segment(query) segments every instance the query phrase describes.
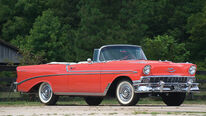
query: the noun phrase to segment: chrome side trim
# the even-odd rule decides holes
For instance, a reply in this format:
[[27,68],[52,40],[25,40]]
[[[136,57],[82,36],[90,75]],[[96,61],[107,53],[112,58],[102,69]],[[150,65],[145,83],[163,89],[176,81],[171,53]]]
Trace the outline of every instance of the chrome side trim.
[[104,93],[88,93],[74,92],[56,92],[53,94],[58,95],[67,95],[80,96],[104,96]]
[[105,89],[104,92],[104,97],[106,95],[110,87],[111,83],[108,83],[108,84]]
[[114,73],[110,72],[112,73],[102,73],[98,72],[100,73],[77,73],[63,74],[59,74],[47,75],[37,76],[26,79],[18,83],[17,85],[19,85],[27,81],[38,78],[48,77],[57,76],[70,75],[90,75],[103,74],[132,74],[137,72],[129,72],[131,73],[127,72],[129,73],[124,72],[120,73],[122,72]]
[[137,73],[137,71],[127,70],[84,70],[74,71],[71,70],[67,72],[101,72],[99,73],[104,72],[132,72]]
[[85,92],[87,93],[81,92],[56,92],[53,94],[58,95],[68,95],[81,96],[106,96],[107,92],[108,91],[111,84],[112,83],[108,83],[108,84],[105,89],[104,92],[105,93],[91,93]]
[[79,70],[77,71],[69,70],[68,66],[70,65],[68,63],[66,66],[66,71],[69,72],[99,72],[102,74],[104,73],[101,73],[102,72],[130,72],[137,73],[137,71],[127,70]]
[[32,77],[24,80],[18,83],[17,85],[19,85],[27,81],[38,78],[47,77],[53,76],[57,76],[68,75],[66,74],[56,74],[52,75],[45,75]]

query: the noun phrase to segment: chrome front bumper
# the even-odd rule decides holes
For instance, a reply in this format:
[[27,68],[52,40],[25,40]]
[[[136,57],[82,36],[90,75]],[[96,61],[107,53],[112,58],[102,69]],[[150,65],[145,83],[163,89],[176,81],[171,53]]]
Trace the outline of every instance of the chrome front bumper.
[[[169,81],[164,82],[163,80],[159,80],[159,82],[152,82],[148,81],[147,83],[143,83],[142,80],[144,78],[143,76],[140,80],[134,81],[133,80],[133,84],[135,91],[135,93],[144,93],[161,92],[188,92],[188,93],[192,92],[199,91],[199,86],[198,88],[199,83],[193,83],[192,81],[188,81],[181,83],[183,82],[167,82]],[[191,77],[187,78],[190,79],[191,79]]]

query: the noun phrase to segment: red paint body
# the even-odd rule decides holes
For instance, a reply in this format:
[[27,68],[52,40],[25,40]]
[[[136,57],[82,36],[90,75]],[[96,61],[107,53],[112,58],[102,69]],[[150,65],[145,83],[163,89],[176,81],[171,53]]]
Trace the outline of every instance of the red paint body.
[[[73,64],[69,65],[65,64],[44,64],[40,65],[22,66],[17,67],[17,84],[18,82],[17,90],[21,92],[30,92],[31,88],[40,83],[45,82],[49,83],[52,88],[54,93],[72,93],[69,95],[77,95],[74,93],[100,93],[104,97],[104,92],[108,84],[110,84],[117,78],[122,76],[129,77],[132,81],[139,80],[141,76],[145,76],[143,73],[143,68],[147,65],[151,65],[151,73],[148,75],[167,75],[190,76],[196,76],[194,75],[190,75],[188,71],[190,67],[195,64],[187,63],[176,63],[165,61],[160,61],[138,60],[124,60],[120,61],[116,61],[100,62],[95,63]],[[168,68],[171,68],[175,69],[175,72],[169,72]],[[77,94],[80,95],[82,94]]]

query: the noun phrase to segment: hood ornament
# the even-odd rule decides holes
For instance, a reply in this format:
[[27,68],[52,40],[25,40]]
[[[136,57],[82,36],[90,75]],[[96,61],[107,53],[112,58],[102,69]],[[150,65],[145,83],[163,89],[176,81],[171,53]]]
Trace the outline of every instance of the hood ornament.
[[174,68],[168,68],[168,72],[172,73],[176,71]]

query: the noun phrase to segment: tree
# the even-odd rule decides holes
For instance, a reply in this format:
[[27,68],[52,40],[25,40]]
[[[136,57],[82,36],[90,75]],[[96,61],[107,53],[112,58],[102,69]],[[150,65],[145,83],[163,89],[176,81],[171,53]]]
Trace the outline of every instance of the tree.
[[46,62],[55,61],[65,61],[65,53],[69,54],[68,50],[66,49],[68,48],[67,43],[67,39],[69,38],[65,38],[65,33],[67,33],[68,32],[64,30],[66,30],[69,28],[65,25],[66,26],[61,25],[59,18],[54,16],[54,14],[52,10],[47,10],[42,13],[42,16],[40,16],[36,19],[32,29],[30,31],[30,35],[29,35],[25,38],[27,42],[26,43],[24,46],[24,48],[30,49],[32,53],[39,55],[44,57]]
[[[195,61],[204,62],[205,64],[206,58],[206,47],[205,49],[206,42],[206,38],[205,40],[206,34],[206,5],[202,10],[202,11],[192,15],[188,18],[188,23],[187,25],[188,29],[188,33],[191,34],[189,38],[190,39],[190,43],[188,44],[189,48],[191,51],[192,57],[193,55],[192,60]],[[199,64],[201,64],[200,62]]]
[[78,13],[78,6],[79,0],[48,0],[47,6],[54,11],[55,16],[58,16],[61,21],[62,24],[67,24],[71,25],[71,27],[75,29],[77,28],[80,21],[80,18],[77,13]]
[[[41,14],[44,9],[47,9],[46,5],[47,1],[48,0],[21,0],[15,1],[17,0],[12,0],[12,2],[7,0],[2,0],[2,2],[0,2],[0,6],[3,5],[2,8],[3,6],[2,12],[0,9],[0,23],[2,19],[4,22],[1,27],[2,33],[2,38],[7,41],[19,47],[19,42],[17,37],[20,36],[24,37],[24,36],[28,35],[30,29],[31,29],[36,17],[37,17]],[[8,16],[5,16],[6,15]]]
[[92,57],[92,53],[94,48],[98,48],[103,45],[108,44],[127,43],[126,36],[117,22],[114,21],[112,16],[110,15],[113,13],[109,13],[104,10],[106,9],[102,9],[103,5],[108,5],[103,2],[103,0],[97,1],[94,0],[88,1],[81,0],[79,4],[79,8],[80,8],[78,13],[81,19],[78,30],[76,32],[75,45],[76,61],[84,60],[89,57],[91,58]]
[[185,44],[183,43],[177,43],[173,37],[171,36],[165,35],[159,36],[161,35],[154,37],[153,39],[149,38],[146,38],[142,43],[142,44],[144,51],[145,52],[147,57],[152,60],[164,60],[177,61],[181,62],[189,60],[188,59],[189,54],[190,56],[190,52],[185,49]]
[[8,0],[0,0],[0,37],[3,38],[1,37],[2,33],[3,24],[7,22],[7,19],[8,21],[11,17],[12,19],[14,8],[15,3],[16,5],[17,0],[10,0],[12,1]]
[[202,12],[197,13],[192,15],[188,20],[188,33],[192,34],[191,35],[190,38],[192,42],[193,45],[192,46],[193,52],[197,59],[198,58],[205,58],[206,56],[206,51],[205,47],[206,43],[206,38],[205,40],[206,34],[206,7],[205,7]]
[[27,20],[25,18],[14,16],[16,17],[14,17],[6,22],[7,23],[4,23],[2,31],[2,38],[4,38],[4,40],[9,41],[13,41],[11,40],[15,41],[15,42],[12,43],[15,45],[19,45],[15,43],[17,42],[15,40],[17,36],[23,36],[27,34],[29,29],[30,29],[30,27]]
[[[173,38],[175,43],[186,47],[185,51],[191,50],[191,55],[188,60],[199,61],[204,61],[205,56],[204,45],[204,23],[205,13],[203,8],[205,4],[205,0],[128,0],[87,0],[89,1],[81,0],[4,0],[0,0],[0,37],[6,41],[10,42],[18,47],[27,49],[35,55],[41,54],[49,61],[55,60],[60,61],[80,61],[92,56],[93,49],[108,44],[134,44],[138,45],[150,40],[143,40],[148,37],[152,40],[160,35],[168,35],[168,38]],[[66,53],[63,58],[59,57],[62,52]],[[58,53],[54,50],[61,48]],[[160,44],[164,41],[160,40]],[[181,43],[187,43],[184,45]]]

